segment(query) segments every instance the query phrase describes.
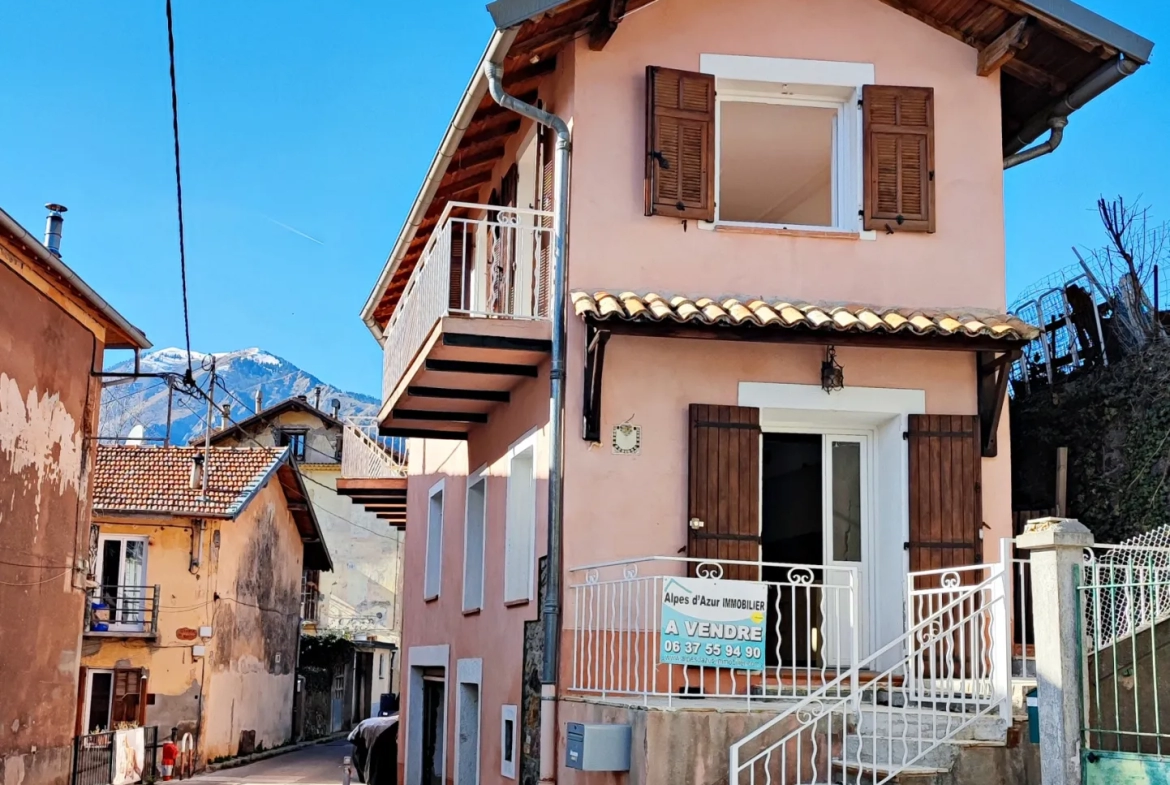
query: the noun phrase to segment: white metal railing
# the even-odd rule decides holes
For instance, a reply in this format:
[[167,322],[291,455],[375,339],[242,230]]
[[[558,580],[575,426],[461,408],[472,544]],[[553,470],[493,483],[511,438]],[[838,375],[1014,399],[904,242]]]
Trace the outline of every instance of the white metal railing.
[[345,423],[342,444],[341,477],[348,479],[406,477],[405,454],[404,445],[397,444],[402,440],[391,439],[378,435],[376,417],[356,418]]
[[1078,599],[1082,613],[1081,662],[1084,697],[1083,729],[1085,746],[1093,750],[1138,753],[1161,756],[1170,755],[1170,714],[1160,688],[1163,668],[1158,659],[1166,657],[1167,621],[1170,617],[1170,548],[1164,547],[1166,529],[1154,531],[1132,541],[1143,544],[1098,545],[1086,550],[1086,559],[1079,572]]
[[553,214],[547,211],[456,202],[449,202],[445,208],[410,277],[385,330],[383,368],[383,397],[391,394],[440,318],[454,314],[488,318],[548,319]]
[[[908,577],[907,606],[911,619],[906,632],[734,744],[730,750],[730,783],[735,785],[855,782],[873,785],[891,781],[908,768],[943,763],[947,741],[988,716],[1001,726],[1010,721],[1010,693],[1009,560],[1006,556],[997,564],[911,573]],[[895,665],[880,666],[897,656]]]
[[[708,560],[658,556],[610,562],[572,569],[565,620],[572,619],[572,671],[569,691],[648,701],[655,696],[671,701],[679,696],[737,698],[749,701],[791,697],[831,681],[858,659],[859,571],[856,567]],[[766,667],[756,671],[660,664],[661,605],[665,580],[689,575],[716,580],[731,580],[730,573],[756,572],[761,580],[748,582],[767,587]]]
[[1012,587],[1013,647],[1012,678],[1035,679],[1037,675],[1032,624],[1031,565],[1030,560],[1025,558],[1012,558]]

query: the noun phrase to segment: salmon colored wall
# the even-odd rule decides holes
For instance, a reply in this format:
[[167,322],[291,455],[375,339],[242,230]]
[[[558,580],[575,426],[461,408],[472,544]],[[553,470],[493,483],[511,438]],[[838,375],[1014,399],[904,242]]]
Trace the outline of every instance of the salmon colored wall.
[[[457,660],[482,658],[480,760],[481,782],[500,782],[501,705],[521,705],[524,623],[536,620],[539,608],[536,598],[522,605],[503,605],[505,530],[508,463],[504,458],[511,446],[538,429],[535,454],[536,476],[536,559],[546,554],[547,474],[548,365],[544,365],[538,378],[526,382],[512,391],[511,404],[493,409],[488,424],[474,428],[467,443],[414,439],[409,446],[408,522],[403,569],[403,628],[401,718],[409,717],[410,649],[415,646],[450,645],[447,680],[447,777],[454,781],[456,729]],[[465,505],[468,473],[486,468],[487,476],[483,611],[466,615],[462,612]],[[423,602],[429,492],[441,479],[444,483],[443,567],[439,599]],[[400,767],[406,764],[408,721],[400,724]]]
[[[958,305],[1003,308],[1005,298],[1002,159],[998,78],[976,76],[976,51],[877,0],[740,0],[718,3],[707,0],[662,0],[627,17],[602,52],[590,52],[583,37],[577,40],[574,60],[573,145],[570,282],[572,287],[708,295],[735,294],[902,305]],[[645,68],[650,64],[698,71],[702,53],[874,63],[878,84],[935,87],[937,233],[880,235],[873,241],[735,234],[699,230],[692,220],[686,232],[678,219],[644,216]]]
[[[633,456],[613,455],[607,442],[595,448],[583,441],[576,416],[581,410],[580,386],[570,382],[568,410],[570,415],[566,446],[565,551],[566,567],[637,556],[674,555],[686,545],[688,458],[688,408],[691,403],[738,405],[739,381],[817,385],[824,348],[815,346],[748,344],[713,341],[616,336],[608,343],[603,381],[601,434],[606,441],[613,426],[628,420],[642,427],[641,453]],[[837,357],[849,386],[925,390],[928,414],[972,414],[976,412],[975,362],[973,353],[838,347]],[[1006,448],[1006,416],[1001,422],[1000,457],[983,460],[983,517],[993,529],[985,534],[989,555],[998,553],[997,538],[1011,533],[1009,457]]]

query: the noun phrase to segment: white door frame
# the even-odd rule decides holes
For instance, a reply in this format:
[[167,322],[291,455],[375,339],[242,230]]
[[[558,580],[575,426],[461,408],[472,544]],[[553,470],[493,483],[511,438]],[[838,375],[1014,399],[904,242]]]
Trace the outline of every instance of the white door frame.
[[443,744],[442,781],[446,782],[449,719],[450,713],[447,709],[450,697],[449,645],[440,645],[411,647],[408,651],[408,672],[405,732],[406,736],[404,774],[406,785],[422,785],[422,744],[424,715],[423,698],[423,671],[429,668],[443,668],[444,700],[442,730]]
[[[457,660],[455,731],[456,740],[454,758],[455,785],[479,785],[481,777],[483,744],[482,721],[483,692],[482,686],[482,658]],[[465,748],[461,738],[464,713],[463,686],[471,684],[477,688],[477,698],[476,714],[474,718],[475,734],[475,768],[469,780],[464,777],[462,755]]]
[[87,734],[93,729],[88,727],[89,719],[92,706],[92,699],[93,677],[98,674],[108,674],[111,680],[110,687],[110,694],[107,704],[107,716],[112,718],[112,710],[114,683],[114,670],[107,668],[93,668],[86,671],[85,697],[82,709],[81,723],[83,734]]
[[862,622],[863,634],[860,656],[865,657],[904,631],[903,603],[890,603],[889,596],[904,598],[904,583],[909,561],[903,546],[909,532],[908,447],[902,436],[908,426],[908,415],[926,412],[925,390],[851,387],[828,394],[818,385],[739,382],[738,405],[760,409],[761,432],[865,434],[870,437],[869,472],[871,530],[865,540],[869,555],[863,554]]

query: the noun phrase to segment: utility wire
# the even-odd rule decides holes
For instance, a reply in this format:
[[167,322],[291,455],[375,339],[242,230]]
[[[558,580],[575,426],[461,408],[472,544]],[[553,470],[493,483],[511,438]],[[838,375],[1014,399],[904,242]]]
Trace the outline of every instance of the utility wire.
[[193,384],[193,372],[186,270],[184,224],[181,177],[179,128],[173,20],[172,0],[166,0],[166,8],[173,129],[178,222],[178,229],[184,322],[187,359],[187,372],[185,380],[188,384]]
[[60,573],[49,578],[38,581],[24,583],[8,582],[0,581],[0,585],[12,587],[27,587],[45,584],[61,578],[70,573],[72,571],[68,569]]

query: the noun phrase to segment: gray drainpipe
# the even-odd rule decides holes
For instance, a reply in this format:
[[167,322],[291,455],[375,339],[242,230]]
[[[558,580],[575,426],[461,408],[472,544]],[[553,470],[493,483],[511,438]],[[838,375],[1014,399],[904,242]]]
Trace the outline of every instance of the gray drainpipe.
[[[1004,159],[1004,170],[1053,152],[1059,146],[1070,114],[1138,70],[1141,63],[1118,55],[1096,71],[1040,116],[1032,119],[1005,147],[1005,151],[1011,151]],[[1049,139],[1028,149],[1022,149],[1042,133],[1046,127],[1050,130]]]
[[554,177],[552,278],[553,282],[553,298],[551,307],[552,333],[552,351],[550,375],[550,448],[547,538],[547,587],[541,611],[544,637],[540,721],[540,781],[550,783],[556,780],[557,683],[558,679],[563,517],[563,477],[566,345],[566,276],[565,253],[567,230],[568,174],[571,146],[571,135],[568,125],[561,117],[525,103],[506,93],[502,84],[503,67],[501,62],[489,58],[484,67],[490,94],[499,105],[553,129],[557,137]]

